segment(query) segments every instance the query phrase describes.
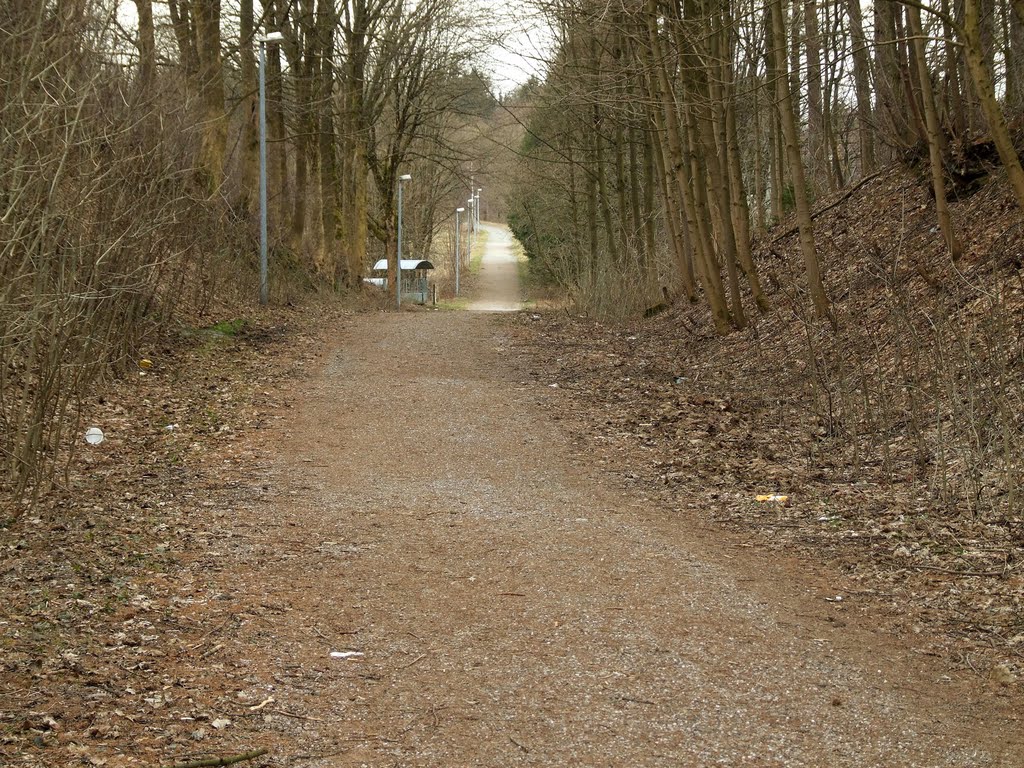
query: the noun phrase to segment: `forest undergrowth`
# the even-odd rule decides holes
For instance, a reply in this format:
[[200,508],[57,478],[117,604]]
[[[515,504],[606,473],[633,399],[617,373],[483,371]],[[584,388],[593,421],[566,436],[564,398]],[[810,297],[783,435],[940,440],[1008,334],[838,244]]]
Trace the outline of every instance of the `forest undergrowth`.
[[275,607],[216,589],[217,574],[240,552],[250,552],[249,542],[235,531],[235,520],[257,505],[273,503],[278,492],[265,475],[268,448],[261,438],[291,405],[289,386],[305,377],[322,350],[324,327],[337,327],[346,312],[334,296],[330,302],[308,298],[301,306],[273,308],[205,327],[168,332],[144,342],[139,350],[151,364],[110,382],[83,403],[82,426],[100,426],[107,438],[95,447],[82,444],[55,484],[36,498],[0,497],[0,591],[5,597],[0,622],[0,764],[39,766],[91,765],[96,766],[160,765],[209,758],[209,753],[240,755],[254,748],[251,729],[261,730],[266,712],[257,708],[246,662],[234,653],[240,628]]
[[993,180],[962,196],[952,210],[965,247],[963,257],[953,262],[944,248],[927,186],[914,171],[901,166],[882,173],[849,195],[821,201],[815,227],[838,328],[813,318],[801,284],[797,234],[787,221],[754,247],[774,309],[741,332],[719,336],[705,307],[680,302],[654,317],[621,326],[560,310],[521,316],[519,340],[531,353],[531,367],[571,398],[574,430],[628,484],[655,495],[687,518],[740,531],[754,546],[803,556],[840,567],[847,585],[846,607],[888,617],[893,632],[906,635],[914,647],[984,676],[1003,694],[1019,689],[1024,667],[1024,512],[1021,496],[1024,473],[1024,240],[1014,200],[1005,185]]

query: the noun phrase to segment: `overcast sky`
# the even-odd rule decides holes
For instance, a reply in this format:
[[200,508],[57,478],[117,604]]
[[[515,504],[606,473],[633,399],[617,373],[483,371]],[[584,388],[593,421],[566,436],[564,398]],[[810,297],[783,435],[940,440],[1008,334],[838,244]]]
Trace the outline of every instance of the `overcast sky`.
[[500,0],[488,0],[494,7],[500,29],[506,36],[504,43],[490,45],[483,63],[493,76],[495,88],[500,92],[507,93],[528,80],[531,74],[543,79],[546,60],[550,52],[552,35],[544,20],[536,10],[521,0],[515,0],[499,5]]
[[[507,93],[528,80],[531,74],[543,79],[546,59],[551,45],[551,34],[542,16],[525,0],[482,0],[492,10],[497,28],[496,35],[505,35],[504,43],[489,45],[480,62],[480,66],[493,76],[494,87],[501,93]],[[119,0],[117,7],[118,20],[125,29],[134,30],[137,23],[136,8],[132,0]],[[162,17],[167,12],[160,6],[154,9],[158,17]],[[226,0],[225,5],[232,6],[231,0]],[[158,24],[165,19],[158,18]]]

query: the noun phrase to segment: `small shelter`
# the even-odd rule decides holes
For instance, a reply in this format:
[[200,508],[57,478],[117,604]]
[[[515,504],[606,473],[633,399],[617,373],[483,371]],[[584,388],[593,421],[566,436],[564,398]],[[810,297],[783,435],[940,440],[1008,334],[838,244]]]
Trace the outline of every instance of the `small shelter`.
[[[434,270],[434,265],[427,260],[411,259],[402,259],[400,264],[402,296],[426,305],[429,294],[429,271]],[[388,263],[386,259],[381,259],[374,264],[373,269],[375,277],[370,279],[374,281],[383,280],[380,284],[387,289],[387,275]]]

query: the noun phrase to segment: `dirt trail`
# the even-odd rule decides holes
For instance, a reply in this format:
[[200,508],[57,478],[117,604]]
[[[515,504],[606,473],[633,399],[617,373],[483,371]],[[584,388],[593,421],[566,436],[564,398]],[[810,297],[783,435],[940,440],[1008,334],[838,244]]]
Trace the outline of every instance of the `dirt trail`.
[[519,261],[523,257],[520,249],[507,227],[482,223],[481,228],[488,234],[487,245],[482,261],[481,270],[477,280],[476,294],[468,309],[476,311],[503,312],[515,311],[521,308],[522,304],[519,282]]
[[[703,536],[666,523],[646,502],[610,487],[536,403],[560,395],[543,382],[522,381],[504,330],[505,317],[486,312],[416,312],[363,315],[345,332],[323,372],[303,387],[297,407],[273,436],[280,453],[268,479],[281,503],[263,506],[252,533],[255,569],[225,573],[226,584],[269,610],[246,627],[252,683],[275,698],[264,725],[303,750],[301,765],[504,766],[514,765],[691,766],[956,766],[1021,765],[1019,745],[1006,744],[987,711],[937,683],[941,668],[912,668],[882,637],[840,629],[801,613],[811,602],[825,612],[824,593],[793,601],[772,596],[801,592],[736,566]],[[504,290],[484,301],[503,306],[516,300]],[[330,658],[330,650],[364,654],[348,659]],[[506,247],[492,229],[492,246]]]

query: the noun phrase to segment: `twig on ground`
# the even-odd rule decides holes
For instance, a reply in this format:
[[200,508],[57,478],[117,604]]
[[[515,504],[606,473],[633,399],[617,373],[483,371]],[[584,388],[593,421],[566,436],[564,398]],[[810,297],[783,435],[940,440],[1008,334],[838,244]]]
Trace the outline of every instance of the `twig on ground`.
[[250,707],[250,711],[259,711],[263,709],[267,706],[275,701],[274,697],[269,697],[265,699],[265,700],[258,704]]
[[408,663],[397,668],[399,670],[403,670],[411,667],[427,656],[427,653],[423,653],[418,656]]
[[200,660],[204,660],[224,648],[224,643],[218,643],[200,655]]
[[713,518],[713,522],[718,522],[730,524],[771,527],[784,528],[797,528],[802,527],[800,523],[768,521],[750,520],[744,520],[736,518]]
[[269,712],[297,719],[306,720],[316,722],[326,722],[325,720],[311,716],[295,713],[280,709],[270,709]]
[[268,753],[267,749],[263,748],[233,756],[218,758],[207,758],[189,762],[173,764],[165,768],[214,768],[220,766],[226,766],[241,762],[255,759]]

